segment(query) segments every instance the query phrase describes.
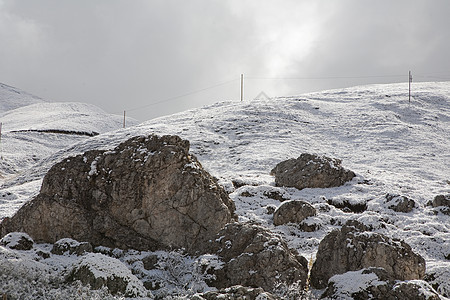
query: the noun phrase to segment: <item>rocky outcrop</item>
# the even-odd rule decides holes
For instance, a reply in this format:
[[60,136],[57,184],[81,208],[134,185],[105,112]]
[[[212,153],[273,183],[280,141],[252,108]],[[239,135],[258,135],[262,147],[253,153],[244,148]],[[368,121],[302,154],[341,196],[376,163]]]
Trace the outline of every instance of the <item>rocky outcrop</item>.
[[276,226],[288,223],[301,223],[305,219],[312,216],[316,216],[316,210],[312,205],[307,202],[299,200],[293,200],[284,202],[275,210],[273,218],[273,222]]
[[325,188],[341,186],[346,182],[351,180],[355,176],[354,172],[344,169],[341,165],[341,161],[337,159],[309,154],[301,154],[301,156],[296,159],[290,159],[279,163],[270,173],[275,176],[275,182],[277,186],[294,187],[298,189],[311,188]]
[[220,269],[214,271],[216,279],[209,284],[220,289],[236,285],[240,285],[252,287],[260,287],[266,291],[271,292],[278,283],[282,282],[289,285],[299,282],[301,287],[306,285],[308,269],[306,259],[298,255],[295,250],[289,249],[286,243],[278,236],[262,227],[254,225],[237,223],[230,223],[222,230],[217,234],[216,238],[207,243],[202,250],[205,253],[215,254],[224,262],[224,266]]
[[425,261],[421,256],[414,253],[409,245],[402,241],[389,238],[381,234],[366,231],[365,225],[355,222],[344,225],[340,230],[333,231],[324,238],[320,243],[314,264],[311,271],[311,286],[321,289],[326,287],[329,279],[334,275],[371,267],[380,267],[385,269],[390,276],[397,280],[403,280],[422,279],[425,274]]
[[404,281],[397,282],[388,272],[382,268],[369,268],[357,271],[353,271],[338,275],[333,276],[329,281],[328,287],[320,299],[359,299],[364,300],[375,299],[398,300],[408,300],[412,299],[423,300],[437,300],[441,299],[435,290],[425,282],[420,280]]
[[415,201],[405,196],[388,194],[385,196],[386,200],[386,204],[388,208],[397,212],[409,213],[410,212],[416,207],[416,205]]
[[189,142],[176,136],[161,136],[135,137],[121,144],[111,151],[92,150],[75,157],[68,158],[52,167],[45,176],[39,195],[19,210],[15,216],[0,223],[2,235],[15,231],[24,231],[36,240],[51,243],[66,237],[88,242],[94,246],[101,245],[109,247],[130,248],[141,250],[153,250],[171,247],[189,249],[210,239],[227,223],[232,220],[234,213],[234,204],[216,180],[204,170],[194,155],[189,154]]

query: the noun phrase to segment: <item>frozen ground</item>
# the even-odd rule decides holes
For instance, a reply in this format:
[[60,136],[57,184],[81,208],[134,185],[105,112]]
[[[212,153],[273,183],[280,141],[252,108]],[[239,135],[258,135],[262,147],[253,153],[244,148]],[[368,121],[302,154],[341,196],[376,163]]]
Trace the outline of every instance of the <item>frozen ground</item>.
[[[79,111],[85,109],[91,112],[80,124],[75,117],[54,112],[46,118],[35,116],[33,107],[44,108],[46,104],[42,103],[16,109],[0,115],[5,128],[2,138],[2,158],[0,166],[0,219],[12,215],[24,202],[28,201],[38,192],[43,175],[55,163],[67,157],[92,149],[110,149],[131,136],[153,134],[176,134],[191,141],[191,151],[211,174],[217,177],[235,202],[240,221],[254,221],[280,234],[307,259],[314,258],[318,244],[325,235],[350,219],[356,219],[370,226],[376,232],[405,240],[418,253],[426,259],[428,274],[437,274],[436,282],[441,284],[442,292],[450,293],[450,216],[438,212],[426,204],[438,194],[450,194],[450,82],[436,83],[414,83],[413,98],[408,102],[408,84],[374,85],[327,91],[293,97],[275,98],[250,102],[226,102],[148,121],[129,128],[110,131],[120,127],[121,121],[119,116],[109,123],[112,117],[80,104],[76,106]],[[300,190],[275,187],[270,171],[281,160],[298,157],[303,152],[319,154],[342,159],[344,167],[353,170],[358,176],[351,182],[339,188]],[[314,205],[320,213],[307,221],[320,227],[316,232],[301,232],[296,225],[273,226],[272,215],[267,214],[267,206],[278,207],[281,202],[270,197],[273,191],[287,199],[303,199]],[[410,213],[399,213],[389,209],[385,197],[387,193],[402,195],[414,200],[418,206]],[[93,137],[35,132],[12,133],[10,130],[52,127],[67,130],[80,127],[82,122],[85,126],[81,131],[103,133]],[[327,204],[327,200],[367,204],[367,210],[361,213],[348,213]],[[72,108],[60,107],[65,113]],[[245,185],[236,188],[233,182]]]

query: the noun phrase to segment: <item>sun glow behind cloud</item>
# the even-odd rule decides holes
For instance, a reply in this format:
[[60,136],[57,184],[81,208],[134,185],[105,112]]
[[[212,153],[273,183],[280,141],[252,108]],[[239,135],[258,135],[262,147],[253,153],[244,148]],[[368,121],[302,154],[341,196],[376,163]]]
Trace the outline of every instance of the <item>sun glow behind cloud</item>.
[[[224,100],[239,100],[239,75],[246,74],[245,99],[250,100],[262,91],[271,96],[284,96],[325,89],[371,83],[381,83],[383,80],[318,79],[324,77],[343,76],[405,74],[411,69],[416,73],[439,73],[449,76],[450,62],[447,58],[450,47],[449,19],[446,14],[450,8],[450,1],[443,0],[415,3],[405,0],[392,1],[382,0],[376,1],[344,0],[340,1],[270,0],[192,0],[188,2],[176,0],[145,1],[105,0],[92,1],[20,0],[0,0],[0,82],[19,87],[49,100],[90,102],[112,113],[120,113],[129,108],[157,103],[161,100],[199,90],[203,92],[150,107],[142,111],[136,110],[134,117],[142,120]],[[232,83],[209,90],[203,89],[235,78]],[[261,80],[250,77],[273,78]],[[382,82],[393,82],[388,78]]]

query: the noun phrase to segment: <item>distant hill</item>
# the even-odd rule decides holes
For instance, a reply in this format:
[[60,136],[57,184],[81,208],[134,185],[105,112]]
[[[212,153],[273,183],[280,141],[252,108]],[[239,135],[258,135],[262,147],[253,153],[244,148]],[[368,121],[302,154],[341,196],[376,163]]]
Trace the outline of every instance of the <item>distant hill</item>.
[[[75,143],[96,135],[117,130],[123,128],[123,116],[109,114],[94,105],[74,102],[49,102],[13,87],[0,84],[0,120],[2,124],[0,171],[0,185],[9,178],[16,176],[50,155]],[[138,125],[138,121],[127,117],[127,126]]]
[[33,95],[16,88],[7,85],[0,82],[0,116],[5,112],[14,109],[32,104],[38,103],[45,102],[44,100],[39,97]]

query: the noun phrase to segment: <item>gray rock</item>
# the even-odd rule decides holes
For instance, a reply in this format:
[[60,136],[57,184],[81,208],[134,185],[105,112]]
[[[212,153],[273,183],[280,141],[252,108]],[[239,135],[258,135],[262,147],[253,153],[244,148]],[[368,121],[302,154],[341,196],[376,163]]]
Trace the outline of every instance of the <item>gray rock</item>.
[[95,246],[101,245],[113,248],[148,250],[164,249],[169,247],[189,249],[210,239],[233,218],[235,207],[228,195],[212,176],[204,170],[196,158],[189,153],[189,142],[176,136],[161,136],[135,137],[121,144],[111,151],[89,151],[81,155],[69,158],[53,166],[45,176],[39,195],[20,209],[13,218],[6,218],[0,225],[1,235],[21,229],[38,241],[53,243],[62,238],[68,237],[80,241],[86,241]]
[[276,300],[281,299],[267,292],[260,288],[243,287],[238,285],[217,291],[213,291],[194,295],[189,299],[194,300],[244,300],[242,299],[249,300],[257,300],[261,299],[270,300]]
[[279,163],[270,173],[275,176],[275,182],[277,186],[294,187],[298,189],[311,188],[325,188],[341,186],[346,182],[351,180],[355,176],[354,172],[342,168],[340,160],[326,157],[309,154],[301,154],[301,156],[296,159],[290,159]]
[[397,300],[408,300],[412,299],[423,300],[439,300],[440,298],[438,294],[430,285],[425,282],[420,280],[404,281],[397,281],[387,272],[382,268],[369,268],[350,272],[331,277],[326,290],[321,297],[321,299],[356,299],[365,300],[374,299]]
[[380,267],[385,269],[391,277],[397,280],[403,280],[422,279],[425,274],[425,260],[419,255],[414,253],[409,245],[402,241],[392,239],[380,234],[361,230],[366,226],[353,226],[350,224],[344,226],[339,230],[334,230],[329,234],[320,242],[319,247],[314,264],[311,271],[311,285],[316,288],[320,289],[326,287],[329,279],[334,275],[371,267]]
[[448,195],[437,195],[433,200],[432,205],[433,207],[437,207],[444,206],[450,208],[450,194],[446,194]]
[[332,205],[337,208],[347,213],[361,213],[367,210],[367,202],[364,200],[355,201],[354,199],[351,200],[347,199],[341,200],[343,199],[328,199],[327,202],[330,205]]
[[32,238],[27,234],[22,232],[13,232],[6,235],[0,240],[0,244],[1,246],[5,246],[11,249],[20,250],[30,250],[33,248],[34,242]]
[[308,272],[306,259],[298,255],[295,250],[289,249],[286,243],[277,235],[259,226],[247,224],[235,223],[230,223],[222,230],[217,235],[215,239],[208,242],[202,250],[205,253],[216,254],[224,263],[223,268],[213,271],[216,278],[210,285],[219,288],[225,288],[237,285],[256,287],[260,287],[266,291],[271,292],[278,282],[283,282],[289,285],[295,283],[300,282],[300,286],[305,287]]
[[79,259],[73,266],[66,279],[67,282],[80,281],[85,285],[89,285],[91,289],[99,289],[103,287],[107,288],[112,295],[123,295],[127,297],[144,297],[149,295],[141,281],[122,263],[118,260],[98,253],[89,253],[79,258]]
[[276,226],[288,223],[301,223],[305,219],[312,216],[316,216],[316,209],[312,205],[307,202],[299,200],[293,200],[284,202],[275,210],[273,218],[273,222]]
[[64,238],[55,242],[50,253],[58,255],[62,255],[66,253],[71,254],[75,254],[79,256],[84,254],[85,253],[89,252],[93,252],[93,248],[91,244],[87,242],[79,242],[75,240],[68,238]]
[[388,206],[388,208],[393,210],[397,212],[409,213],[410,212],[416,207],[416,205],[415,201],[405,196],[387,194],[385,198],[386,198],[386,203]]
[[154,254],[149,254],[151,255],[148,255],[142,259],[143,265],[146,270],[152,270],[157,268],[158,258],[158,256]]

